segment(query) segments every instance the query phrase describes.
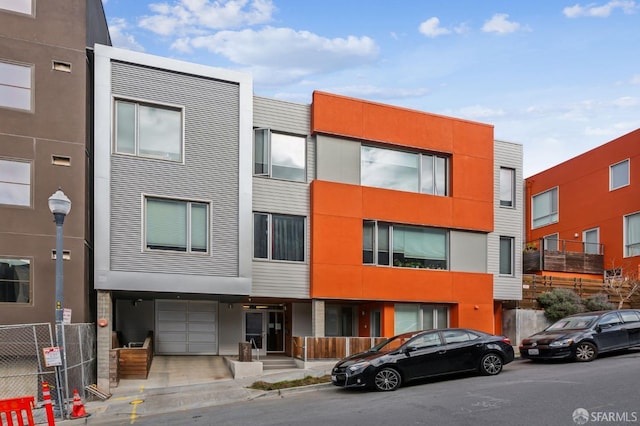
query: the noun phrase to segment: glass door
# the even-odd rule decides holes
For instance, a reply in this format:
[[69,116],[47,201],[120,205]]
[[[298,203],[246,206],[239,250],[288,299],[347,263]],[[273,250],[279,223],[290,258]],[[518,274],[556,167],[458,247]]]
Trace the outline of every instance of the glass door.
[[264,338],[264,312],[253,312],[249,311],[245,313],[245,341],[251,343],[252,353],[255,355],[264,354],[263,346]]
[[284,312],[280,311],[271,311],[267,313],[268,317],[267,342],[267,352],[284,352],[285,349],[284,344]]

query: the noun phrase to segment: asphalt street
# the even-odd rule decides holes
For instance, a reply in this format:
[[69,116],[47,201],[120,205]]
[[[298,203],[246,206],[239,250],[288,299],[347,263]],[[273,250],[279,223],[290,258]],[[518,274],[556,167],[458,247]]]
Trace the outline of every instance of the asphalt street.
[[276,392],[255,400],[206,408],[139,417],[133,422],[128,419],[102,419],[98,424],[110,425],[123,424],[156,425],[348,425],[502,425],[574,425],[586,419],[589,424],[626,425],[640,424],[640,348],[612,356],[605,356],[590,363],[562,362],[535,363],[519,359],[507,366],[500,375],[493,377],[471,375],[455,376],[419,382],[404,387],[394,392],[381,393],[372,391],[348,390],[326,385],[297,392],[280,395]]

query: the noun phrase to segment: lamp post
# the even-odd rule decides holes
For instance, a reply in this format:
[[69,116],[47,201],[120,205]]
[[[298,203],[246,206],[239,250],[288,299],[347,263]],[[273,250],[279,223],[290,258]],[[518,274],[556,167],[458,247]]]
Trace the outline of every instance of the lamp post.
[[[63,323],[64,298],[63,275],[63,226],[65,218],[69,213],[71,208],[71,202],[60,187],[54,194],[49,197],[48,202],[49,209],[54,216],[54,220],[56,225],[56,267],[55,290],[55,310],[56,332],[56,346],[62,347],[64,378],[64,385],[63,390],[66,400],[68,395],[66,375],[66,352]],[[61,415],[64,419],[66,412],[62,398],[62,394],[58,388],[58,400],[60,403]]]

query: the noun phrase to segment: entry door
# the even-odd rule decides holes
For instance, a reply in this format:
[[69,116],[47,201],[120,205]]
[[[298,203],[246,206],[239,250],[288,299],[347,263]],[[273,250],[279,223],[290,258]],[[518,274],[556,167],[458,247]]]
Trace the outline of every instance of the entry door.
[[245,341],[250,342],[252,347],[252,351],[254,354],[265,354],[268,352],[284,352],[284,311],[247,311],[245,314]]

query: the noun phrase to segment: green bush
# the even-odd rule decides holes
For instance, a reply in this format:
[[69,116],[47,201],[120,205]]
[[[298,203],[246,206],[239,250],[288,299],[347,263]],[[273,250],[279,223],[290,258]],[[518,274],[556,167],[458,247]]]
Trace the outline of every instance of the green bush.
[[585,300],[584,304],[586,311],[594,311],[607,310],[614,309],[614,304],[610,303],[607,294],[597,294],[592,296],[591,296]]
[[538,303],[544,308],[545,317],[551,321],[554,322],[566,316],[586,311],[580,298],[574,291],[567,289],[553,289],[552,291],[544,293],[537,298]]

